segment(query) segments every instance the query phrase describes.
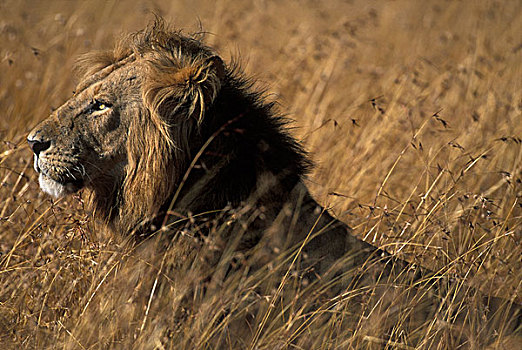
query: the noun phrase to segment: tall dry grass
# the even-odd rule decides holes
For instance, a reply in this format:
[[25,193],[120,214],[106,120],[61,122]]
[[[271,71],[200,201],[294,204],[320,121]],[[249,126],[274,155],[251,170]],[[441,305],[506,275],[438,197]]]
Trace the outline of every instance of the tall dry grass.
[[[358,236],[408,260],[451,276],[460,276],[483,292],[521,302],[522,256],[522,71],[522,6],[519,1],[445,2],[376,1],[280,2],[252,1],[123,2],[17,1],[0,1],[0,320],[0,343],[3,348],[145,348],[208,348],[229,344],[233,329],[247,313],[254,338],[242,345],[246,348],[454,348],[451,338],[429,342],[429,330],[423,329],[425,340],[416,346],[398,324],[390,340],[380,336],[378,324],[372,328],[362,323],[342,327],[350,312],[350,295],[334,299],[319,287],[301,286],[298,276],[290,275],[282,282],[278,260],[252,274],[237,272],[220,285],[220,266],[209,272],[199,257],[212,252],[212,241],[203,246],[181,237],[157,255],[160,239],[133,245],[120,236],[94,230],[79,196],[54,202],[39,191],[25,137],[30,129],[70,95],[75,81],[71,73],[75,57],[88,50],[111,47],[115,35],[142,28],[155,12],[189,31],[208,30],[207,42],[215,46],[226,60],[239,56],[247,73],[256,77],[281,103],[281,109],[296,121],[293,133],[302,141],[317,165],[307,183],[318,200],[352,227]],[[518,346],[517,340],[501,337],[493,346]],[[192,288],[206,278],[206,292]]]

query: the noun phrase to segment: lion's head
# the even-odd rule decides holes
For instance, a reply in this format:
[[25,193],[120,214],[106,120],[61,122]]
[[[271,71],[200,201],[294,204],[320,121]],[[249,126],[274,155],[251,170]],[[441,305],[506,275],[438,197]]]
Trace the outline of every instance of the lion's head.
[[79,60],[80,81],[72,97],[56,110],[30,133],[28,141],[34,153],[34,163],[42,190],[57,198],[84,188],[98,217],[124,230],[132,230],[144,220],[149,220],[173,200],[179,200],[187,210],[203,210],[242,200],[255,186],[261,173],[268,172],[284,177],[289,186],[296,183],[307,165],[299,146],[281,130],[282,120],[272,117],[270,104],[260,102],[259,93],[251,92],[251,86],[230,68],[226,67],[220,58],[199,40],[165,28],[158,19],[153,25],[120,41],[112,51],[88,53]]

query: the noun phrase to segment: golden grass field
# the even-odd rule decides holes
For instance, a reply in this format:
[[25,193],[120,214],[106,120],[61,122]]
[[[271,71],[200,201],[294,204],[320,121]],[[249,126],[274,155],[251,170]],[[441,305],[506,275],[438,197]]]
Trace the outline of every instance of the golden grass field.
[[[522,303],[522,5],[521,1],[339,1],[131,1],[44,1],[2,0],[0,10],[0,349],[168,349],[212,348],[218,344],[226,344],[227,324],[249,307],[261,310],[251,324],[257,336],[243,347],[254,349],[295,348],[339,349],[394,348],[414,349],[406,334],[394,337],[393,341],[379,338],[366,329],[340,329],[335,322],[315,323],[312,314],[304,322],[299,305],[322,302],[312,293],[302,294],[293,282],[280,287],[295,297],[279,301],[277,273],[261,294],[239,276],[199,297],[194,310],[186,309],[182,300],[189,284],[199,278],[191,273],[191,262],[176,254],[175,244],[162,254],[155,254],[154,245],[133,246],[124,237],[95,230],[79,195],[55,201],[40,191],[30,151],[24,139],[32,128],[69,97],[75,85],[73,69],[76,56],[91,50],[110,48],[119,34],[140,30],[158,14],[187,33],[207,31],[206,42],[216,48],[225,61],[239,59],[245,72],[270,92],[269,99],[278,99],[280,111],[295,121],[291,132],[303,143],[316,165],[307,182],[316,199],[367,241],[409,261],[452,276],[459,276],[486,293]],[[520,341],[500,338],[493,346],[519,349]],[[430,348],[452,349],[451,341],[430,344]],[[266,312],[276,300],[281,308]]]

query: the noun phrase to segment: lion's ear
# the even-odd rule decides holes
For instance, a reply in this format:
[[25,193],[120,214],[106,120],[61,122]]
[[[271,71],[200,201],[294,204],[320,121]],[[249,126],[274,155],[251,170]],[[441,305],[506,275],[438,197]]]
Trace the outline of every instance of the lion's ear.
[[216,56],[212,56],[203,60],[195,62],[189,66],[183,68],[176,74],[183,89],[182,93],[184,102],[188,102],[190,115],[196,114],[199,123],[202,121],[204,111],[213,103],[221,88],[222,82],[225,76],[225,69],[224,64],[220,57]]
[[209,104],[213,103],[214,100],[219,92],[222,83],[225,76],[225,68],[223,62],[219,56],[213,56],[205,60],[201,65],[197,75],[193,77],[193,81],[200,85],[200,87],[203,91],[204,103],[208,105]]
[[220,57],[216,56],[202,59],[197,59],[180,68],[169,66],[159,66],[155,64],[149,65],[152,70],[148,80],[145,84],[144,89],[144,99],[149,108],[165,118],[171,118],[177,116],[183,115],[188,118],[193,117],[197,118],[199,124],[202,121],[205,111],[213,103],[219,92],[226,74],[225,66]]

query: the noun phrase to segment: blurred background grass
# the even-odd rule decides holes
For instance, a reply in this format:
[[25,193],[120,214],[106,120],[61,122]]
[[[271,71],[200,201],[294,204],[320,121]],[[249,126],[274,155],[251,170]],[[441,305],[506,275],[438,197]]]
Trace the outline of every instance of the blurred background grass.
[[[312,193],[338,217],[355,228],[355,234],[410,261],[463,276],[486,292],[521,301],[522,179],[522,4],[518,1],[281,1],[41,1],[5,0],[0,3],[0,342],[8,348],[99,347],[122,346],[136,337],[135,347],[153,348],[167,325],[155,323],[132,324],[146,307],[154,279],[143,276],[156,276],[161,260],[142,252],[137,259],[146,265],[125,265],[126,251],[118,237],[93,230],[79,196],[54,202],[39,191],[30,152],[24,141],[29,130],[70,96],[76,82],[72,73],[75,59],[81,52],[112,47],[117,35],[142,29],[157,13],[187,33],[206,32],[206,40],[227,61],[238,59],[245,71],[280,102],[280,110],[295,121],[292,133],[301,140],[317,165],[307,181]],[[115,301],[89,313],[92,300],[108,300],[113,293],[127,296],[126,301]],[[183,340],[195,335],[197,314]],[[267,348],[277,340],[269,334],[264,339]],[[166,303],[175,309],[167,300],[157,302],[158,313]],[[121,302],[135,311],[122,312]]]

